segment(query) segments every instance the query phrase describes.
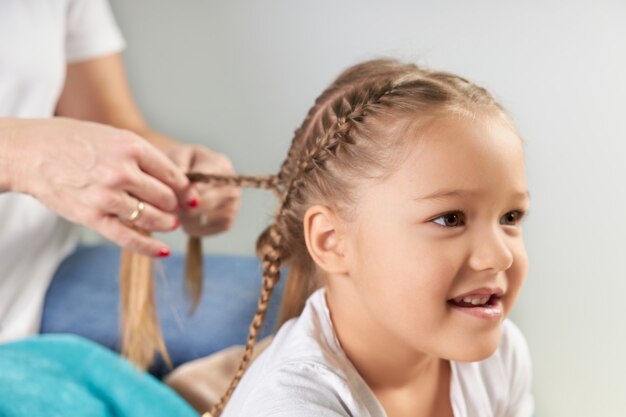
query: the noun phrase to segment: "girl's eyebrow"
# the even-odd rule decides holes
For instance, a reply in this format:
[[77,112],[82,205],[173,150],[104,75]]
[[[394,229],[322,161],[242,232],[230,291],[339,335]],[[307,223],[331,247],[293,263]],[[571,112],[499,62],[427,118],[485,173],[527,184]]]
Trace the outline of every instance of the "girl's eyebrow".
[[[418,201],[443,199],[456,198],[461,198],[471,196],[479,196],[485,192],[478,190],[474,190],[468,189],[464,190],[456,189],[442,189],[422,196],[414,197],[413,200]],[[523,191],[516,191],[511,194],[512,199],[513,198],[530,200],[530,194],[528,190]]]

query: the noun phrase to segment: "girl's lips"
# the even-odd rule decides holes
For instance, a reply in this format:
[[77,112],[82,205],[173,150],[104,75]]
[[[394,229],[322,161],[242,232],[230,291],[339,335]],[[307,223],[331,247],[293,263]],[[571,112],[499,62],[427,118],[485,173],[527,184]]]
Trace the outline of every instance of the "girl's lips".
[[504,290],[498,287],[490,288],[485,287],[485,288],[476,289],[456,296],[451,299],[457,299],[467,297],[477,296],[494,295],[500,297],[504,294]]
[[483,306],[476,306],[468,307],[459,305],[449,301],[448,303],[454,310],[471,315],[478,318],[489,320],[494,320],[503,318],[503,308],[502,303],[499,297],[492,297],[487,304]]

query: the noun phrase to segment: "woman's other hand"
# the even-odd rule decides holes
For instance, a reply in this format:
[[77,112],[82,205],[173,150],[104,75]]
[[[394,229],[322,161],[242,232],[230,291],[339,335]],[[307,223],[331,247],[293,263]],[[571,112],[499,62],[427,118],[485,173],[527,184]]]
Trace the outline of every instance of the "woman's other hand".
[[[216,234],[231,229],[240,205],[241,193],[239,188],[231,186],[219,186],[200,183],[192,183],[185,192],[179,195],[181,210],[179,216],[185,232],[191,236],[204,236]],[[231,161],[224,155],[210,150],[202,146],[181,144],[170,149],[167,154],[183,172],[192,172],[230,176],[235,174]]]

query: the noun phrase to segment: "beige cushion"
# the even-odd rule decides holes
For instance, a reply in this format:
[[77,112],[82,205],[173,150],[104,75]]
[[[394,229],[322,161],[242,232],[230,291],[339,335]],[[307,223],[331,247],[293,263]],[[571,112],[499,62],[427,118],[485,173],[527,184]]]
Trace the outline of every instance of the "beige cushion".
[[[189,362],[177,368],[165,378],[164,382],[176,391],[200,413],[208,411],[223,396],[236,372],[244,352],[244,346],[237,345],[206,357]],[[252,361],[272,342],[272,337],[267,337],[256,344],[252,357]]]

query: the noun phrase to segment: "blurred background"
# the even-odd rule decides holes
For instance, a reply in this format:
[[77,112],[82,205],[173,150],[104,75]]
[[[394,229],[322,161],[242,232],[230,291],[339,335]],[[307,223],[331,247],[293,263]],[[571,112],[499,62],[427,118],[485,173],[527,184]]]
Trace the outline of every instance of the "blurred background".
[[[534,388],[537,417],[623,417],[626,407],[624,376],[626,372],[626,312],[621,308],[626,294],[626,192],[624,182],[626,178],[626,4],[623,0],[571,1],[404,1],[322,0],[306,2],[288,1],[112,0],[113,9],[128,45],[124,55],[131,87],[142,111],[152,126],[182,140],[204,144],[229,156],[240,174],[275,174],[285,156],[293,134],[318,94],[346,67],[361,60],[389,56],[461,74],[488,88],[511,114],[525,140],[531,204],[524,231],[530,259],[530,272],[513,317],[528,339],[534,362]],[[278,202],[268,191],[244,191],[241,213],[232,232],[204,241],[207,252],[252,254],[256,237],[268,223]],[[181,232],[162,236],[174,249],[183,250],[185,239]],[[97,239],[85,232],[85,241]]]

